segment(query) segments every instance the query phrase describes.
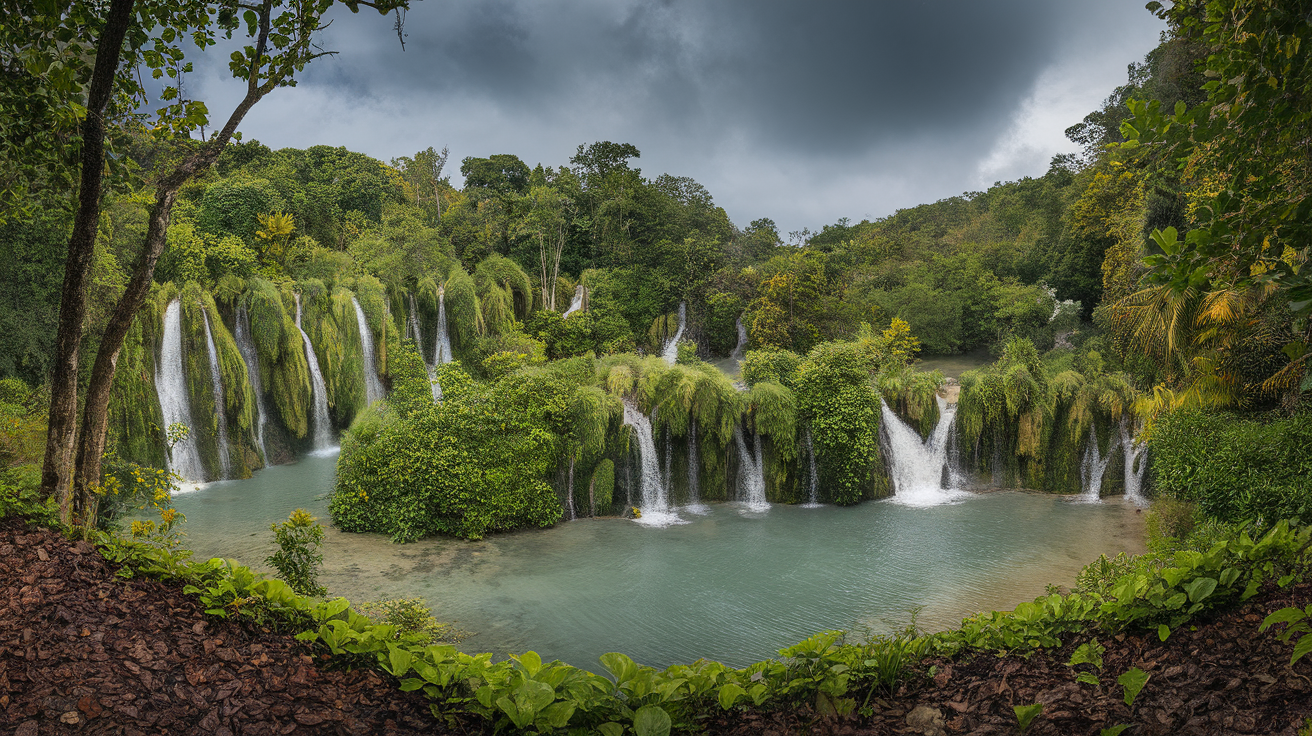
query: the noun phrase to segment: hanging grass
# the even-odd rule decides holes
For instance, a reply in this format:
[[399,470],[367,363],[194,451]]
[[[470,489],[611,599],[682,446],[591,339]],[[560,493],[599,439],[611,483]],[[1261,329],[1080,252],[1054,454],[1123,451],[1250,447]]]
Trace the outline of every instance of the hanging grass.
[[169,301],[162,298],[168,290],[156,284],[140,311],[136,315],[125,338],[111,390],[108,411],[109,450],[116,451],[121,459],[148,467],[163,468],[166,464],[162,426],[163,422],[154,380],[158,346],[162,331],[163,311]]
[[766,381],[757,384],[747,393],[746,402],[752,430],[756,433],[770,439],[775,452],[783,463],[791,463],[797,456],[797,404],[794,392],[778,383]]
[[485,333],[485,328],[474,281],[459,265],[453,267],[445,283],[445,305],[448,329],[454,353],[463,360],[474,357],[477,338]]
[[375,358],[375,367],[380,377],[387,375],[389,344],[392,340],[391,334],[400,328],[392,321],[387,291],[381,281],[371,275],[365,275],[354,280],[350,286],[365,315],[365,319],[373,338]]
[[939,420],[940,413],[937,395],[945,381],[940,371],[922,372],[910,367],[902,367],[882,374],[878,382],[880,392],[885,402],[893,412],[917,430],[922,439],[927,439],[932,433]]
[[245,298],[254,342],[259,359],[259,368],[266,393],[272,400],[276,413],[274,417],[292,438],[304,438],[308,431],[311,411],[312,389],[308,365],[304,353],[303,342],[296,328],[292,312],[288,311],[285,297],[290,294],[289,290],[278,290],[271,282],[257,278],[249,281]]
[[[314,347],[323,376],[329,409],[335,426],[347,427],[367,402],[363,375],[364,365],[360,334],[351,292],[339,286],[330,292],[324,291],[312,297],[303,294],[302,301],[303,315],[302,326]],[[310,280],[302,285],[314,285],[318,281]]]
[[489,284],[485,290],[480,291],[479,296],[485,330],[488,335],[498,335],[509,330],[515,324],[514,315],[514,298],[510,290],[494,284]]
[[533,293],[533,283],[525,271],[514,261],[495,253],[490,255],[477,265],[474,275],[480,298],[494,287],[499,287],[508,295],[511,315],[521,320],[526,319],[534,298]]
[[615,483],[615,466],[611,459],[607,458],[600,461],[593,472],[589,487],[589,496],[591,505],[595,507],[596,513],[600,515],[609,515],[612,507]]

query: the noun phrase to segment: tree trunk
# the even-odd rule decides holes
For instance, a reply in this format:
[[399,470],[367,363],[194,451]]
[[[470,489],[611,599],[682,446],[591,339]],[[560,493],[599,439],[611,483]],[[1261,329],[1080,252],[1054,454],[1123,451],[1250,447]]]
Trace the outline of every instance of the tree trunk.
[[[94,491],[100,485],[101,465],[107,437],[108,405],[118,358],[132,322],[149,293],[156,264],[165,246],[172,206],[181,187],[193,177],[213,165],[250,109],[276,86],[276,79],[261,85],[252,73],[246,95],[234,110],[223,128],[195,153],[186,158],[156,183],[156,199],[150,215],[145,244],[136,262],[127,288],[115,307],[102,337],[88,388],[78,446],[76,474],[69,499],[76,511],[75,522],[90,529],[96,522],[98,499]],[[270,2],[263,4],[260,33],[256,46],[255,60],[262,59],[268,36]]]
[[86,315],[86,302],[99,218],[104,164],[105,113],[119,63],[123,41],[130,24],[134,0],[112,0],[105,25],[97,45],[97,55],[90,82],[86,115],[82,128],[81,174],[77,210],[68,249],[62,292],[51,387],[51,399],[41,488],[44,495],[54,497],[59,504],[61,517],[65,522],[71,520],[72,508],[71,488],[74,441],[77,426],[77,386],[81,335]]
[[595,517],[596,515],[595,490],[595,483],[596,477],[594,472],[593,477],[589,484],[589,490],[588,488],[590,507],[590,518]]

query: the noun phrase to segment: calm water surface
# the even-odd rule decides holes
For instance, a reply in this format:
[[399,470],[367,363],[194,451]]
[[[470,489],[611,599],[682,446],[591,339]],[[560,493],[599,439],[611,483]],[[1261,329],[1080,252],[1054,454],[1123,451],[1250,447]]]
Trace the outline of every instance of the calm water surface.
[[[827,628],[888,630],[905,624],[918,607],[922,627],[949,628],[974,611],[1010,608],[1043,593],[1045,583],[1069,584],[1082,565],[1104,553],[1143,552],[1141,516],[1116,501],[1098,505],[1075,504],[1054,496],[994,492],[949,505],[921,509],[879,502],[846,508],[777,506],[755,515],[731,505],[714,506],[706,516],[684,514],[690,524],[653,529],[620,519],[583,520],[544,530],[503,535],[479,542],[439,539],[398,546],[382,536],[345,534],[328,528],[323,583],[335,594],[355,600],[422,596],[438,618],[475,633],[460,646],[467,651],[490,651],[498,655],[527,650],[595,670],[599,654],[623,650],[642,663],[661,667],[707,657],[738,667],[776,654],[777,650]],[[175,498],[177,507],[187,515],[188,544],[200,557],[234,557],[260,570],[273,548],[269,525],[301,506],[327,521],[327,496],[334,480],[335,457],[309,457],[296,464],[265,469],[250,480],[213,483]]]

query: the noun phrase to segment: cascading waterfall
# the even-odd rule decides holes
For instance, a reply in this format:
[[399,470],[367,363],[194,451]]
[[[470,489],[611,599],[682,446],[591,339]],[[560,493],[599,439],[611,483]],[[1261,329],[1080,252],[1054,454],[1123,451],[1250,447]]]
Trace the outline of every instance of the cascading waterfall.
[[659,457],[654,442],[651,424],[648,418],[629,402],[624,401],[623,423],[632,428],[638,446],[641,501],[639,508],[641,513],[639,523],[651,526],[666,526],[685,522],[672,511],[661,471]]
[[672,461],[672,442],[670,429],[668,425],[665,427],[664,440],[664,470],[662,478],[664,482],[666,497],[673,498],[672,479],[673,474]]
[[699,480],[700,466],[698,457],[697,424],[695,417],[690,423],[688,442],[688,467],[689,501],[686,510],[696,514],[707,514],[709,510],[700,500]]
[[174,424],[183,424],[192,430],[185,439],[173,445],[169,452],[168,469],[193,484],[204,480],[204,471],[199,452],[190,407],[183,365],[180,300],[174,299],[167,307],[164,315],[161,351],[156,369],[155,383],[165,429]]
[[567,502],[566,506],[567,520],[572,521],[576,519],[574,499],[575,458],[571,457],[568,470],[567,493]]
[[211,330],[210,318],[207,311],[203,311],[207,347],[215,406],[214,410],[217,420],[217,442],[220,465],[220,480],[232,477],[231,459],[229,447],[226,414],[226,405],[221,370]]
[[1127,415],[1120,422],[1119,431],[1124,463],[1125,498],[1139,506],[1147,505],[1147,500],[1142,494],[1142,486],[1148,465],[1147,456],[1147,446],[1135,437],[1130,419]]
[[333,449],[332,442],[332,432],[326,395],[326,388],[317,357],[310,339],[302,327],[301,294],[295,293],[295,324],[303,339],[304,349],[312,380],[313,428],[313,450],[324,451]]
[[1083,483],[1083,491],[1080,497],[1081,502],[1096,503],[1100,501],[1101,487],[1105,472],[1120,440],[1119,436],[1113,436],[1110,440],[1106,455],[1102,455],[1099,448],[1099,441],[1095,424],[1091,424],[1089,440],[1083,458],[1081,468],[1081,475]]
[[742,321],[741,316],[736,320],[737,338],[737,343],[730,355],[730,359],[741,362],[743,360],[748,340],[748,336],[747,331]]
[[822,506],[818,499],[819,475],[811,430],[807,428],[804,434],[803,444],[807,452],[809,469],[808,492],[808,501],[801,507],[806,508],[814,508]]
[[258,355],[250,333],[249,316],[245,306],[240,306],[237,313],[235,338],[239,349],[247,368],[248,381],[256,398],[257,418],[255,440],[267,465],[268,457],[264,432],[267,419],[267,411],[259,369]]
[[358,326],[361,338],[362,351],[364,359],[364,375],[367,403],[371,404],[384,398],[384,390],[376,369],[374,340],[365,315],[356,297],[352,295],[352,300],[356,314]]
[[676,332],[666,344],[663,350],[663,356],[668,365],[675,365],[678,355],[678,343],[680,342],[686,326],[686,302],[681,302],[678,311],[678,324]]
[[436,367],[451,362],[453,357],[448,329],[444,298],[444,288],[439,288],[438,332],[435,341],[433,363],[429,371],[430,380],[434,401],[438,403],[442,398],[442,389],[436,378]]
[[740,460],[739,482],[747,508],[752,511],[763,511],[768,509],[770,505],[766,500],[764,470],[762,456],[762,444],[759,432],[753,435],[754,450],[749,451],[740,427],[735,427],[734,436]]
[[569,308],[562,314],[562,319],[568,317],[582,308],[584,298],[585,288],[582,284],[576,286]]
[[911,506],[928,506],[937,505],[968,497],[968,493],[955,488],[944,488],[945,473],[951,479],[948,469],[948,440],[955,420],[956,406],[938,397],[940,415],[939,420],[928,440],[924,440],[881,400],[882,433],[887,451],[889,471],[894,491],[892,501]]
[[409,331],[415,342],[417,350],[420,356],[424,355],[422,344],[422,336],[417,314],[416,300],[413,294],[407,294],[408,298],[408,323]]

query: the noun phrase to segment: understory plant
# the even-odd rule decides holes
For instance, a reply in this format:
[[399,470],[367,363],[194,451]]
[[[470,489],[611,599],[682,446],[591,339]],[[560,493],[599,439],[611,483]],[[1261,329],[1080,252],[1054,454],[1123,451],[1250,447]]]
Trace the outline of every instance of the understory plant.
[[279,550],[264,560],[278,571],[279,575],[297,594],[309,596],[321,596],[326,594],[326,589],[318,583],[319,570],[322,564],[323,556],[320,550],[324,537],[324,529],[309,512],[303,509],[297,509],[289,515],[288,521],[278,524],[271,524]]

